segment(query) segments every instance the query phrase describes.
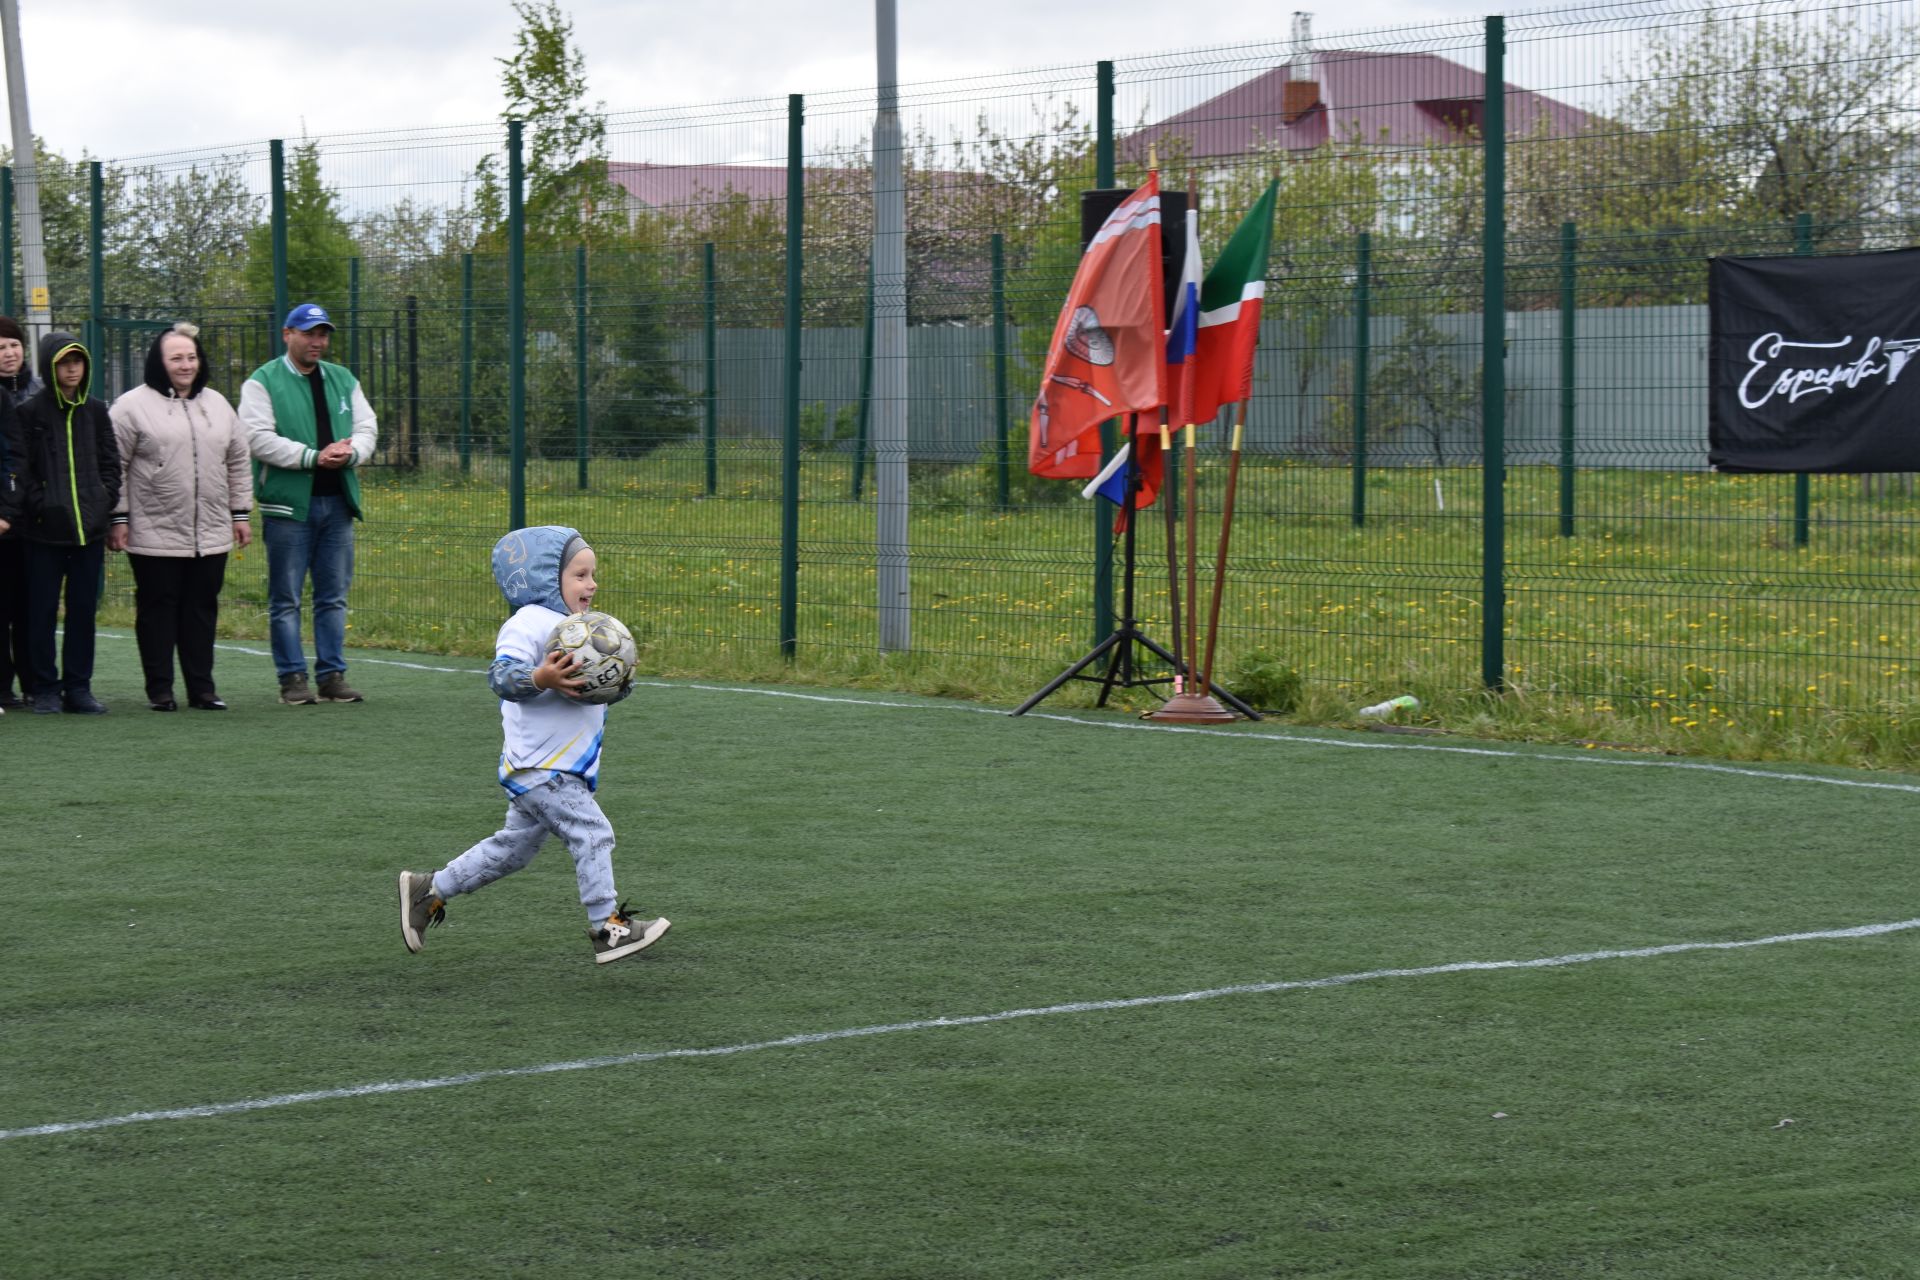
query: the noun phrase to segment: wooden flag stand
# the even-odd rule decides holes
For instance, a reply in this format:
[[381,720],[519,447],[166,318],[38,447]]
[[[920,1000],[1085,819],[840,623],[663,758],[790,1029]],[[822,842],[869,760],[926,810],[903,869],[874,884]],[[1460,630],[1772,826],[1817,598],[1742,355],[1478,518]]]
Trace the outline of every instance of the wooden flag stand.
[[[1194,680],[1193,666],[1155,641],[1140,628],[1134,613],[1134,593],[1140,473],[1137,444],[1127,470],[1126,508],[1129,515],[1123,537],[1122,604],[1120,624],[1086,654],[1017,707],[1010,715],[1024,714],[1073,679],[1102,685],[1096,706],[1105,706],[1114,688],[1130,688],[1172,684],[1183,675],[1187,685],[1148,717],[1157,720],[1174,719],[1164,713],[1184,699],[1201,699],[1217,708],[1223,699],[1234,711],[1222,709],[1207,721],[1232,720],[1236,711],[1251,720],[1260,720],[1258,713],[1228,692],[1213,687],[1207,676],[1200,677],[1201,686],[1218,694],[1219,698],[1189,692]],[[1174,674],[1159,676],[1138,675],[1134,654],[1135,645],[1166,662]],[[1103,675],[1086,674],[1086,669],[1105,657],[1108,661]],[[1193,478],[1188,468],[1190,547],[1191,542]],[[1177,633],[1181,621],[1176,600],[1173,622]],[[1191,565],[1188,600],[1193,600]],[[1215,617],[1218,609],[1218,583],[1216,579]],[[1188,645],[1188,653],[1197,653],[1197,646]]]
[[[1199,663],[1198,692],[1192,688],[1193,681],[1147,717],[1160,722],[1209,724],[1233,721],[1236,710],[1254,720],[1261,718],[1247,706],[1211,682],[1227,556],[1241,454],[1245,407],[1240,405],[1232,437],[1231,454],[1216,560],[1204,661]],[[1197,459],[1193,425],[1186,428],[1185,458],[1187,517],[1189,653],[1198,659],[1200,654],[1198,630],[1196,507]],[[1234,708],[1230,711],[1222,699]]]

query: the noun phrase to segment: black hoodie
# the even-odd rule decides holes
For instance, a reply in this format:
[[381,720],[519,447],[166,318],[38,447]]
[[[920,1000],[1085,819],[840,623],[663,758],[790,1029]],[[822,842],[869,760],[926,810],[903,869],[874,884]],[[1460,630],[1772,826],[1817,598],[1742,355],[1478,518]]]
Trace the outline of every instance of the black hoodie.
[[[199,394],[207,384],[211,371],[204,349],[197,336],[189,337],[198,358],[198,369],[194,381],[185,397],[180,397],[173,386],[162,356],[162,348],[166,338],[174,336],[188,336],[170,329],[162,332],[151,343],[146,354],[143,371],[143,383],[164,397],[191,399]],[[0,379],[0,385],[4,385],[4,379]]]
[[[69,333],[52,332],[39,345],[38,373],[44,386],[17,405],[7,430],[7,453],[14,472],[14,484],[0,492],[0,515],[29,540],[55,545],[86,545],[104,541],[121,485],[119,451],[106,403],[90,397],[91,359],[85,347]],[[56,384],[53,367],[60,357],[76,352],[88,362],[76,399],[66,399]]]

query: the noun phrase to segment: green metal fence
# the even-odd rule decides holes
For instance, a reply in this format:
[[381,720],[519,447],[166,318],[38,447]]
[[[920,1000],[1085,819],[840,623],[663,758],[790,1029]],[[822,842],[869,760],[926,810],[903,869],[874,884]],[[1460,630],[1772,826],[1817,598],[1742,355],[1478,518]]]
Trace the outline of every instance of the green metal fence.
[[[1111,514],[1024,472],[1025,416],[1038,365],[1077,259],[1080,191],[1137,182],[1157,160],[1166,187],[1198,192],[1209,255],[1271,179],[1281,192],[1217,669],[1269,656],[1318,685],[1362,695],[1493,686],[1713,723],[1843,712],[1897,723],[1914,710],[1914,507],[1911,477],[1720,476],[1705,469],[1705,265],[1713,254],[1844,252],[1911,243],[1920,208],[1920,126],[1913,109],[1920,14],[1907,4],[1590,7],[902,87],[907,122],[911,649],[954,666],[1030,670],[1036,686],[1113,625]],[[484,648],[499,618],[484,552],[513,521],[577,523],[605,547],[606,601],[665,651],[781,652],[853,671],[875,659],[878,616],[869,400],[873,384],[871,94],[863,91],[612,114],[599,149],[544,154],[540,123],[345,136],[115,161],[42,179],[57,312],[95,337],[115,391],[133,384],[151,325],[182,316],[201,322],[223,393],[278,350],[277,317],[289,302],[320,300],[342,321],[333,352],[360,375],[382,423],[351,615],[357,640],[424,648]],[[1140,531],[1139,612],[1149,630],[1166,622],[1169,577],[1158,517]],[[250,553],[229,574],[229,619],[264,626],[264,563]],[[1201,527],[1220,508],[1225,421],[1200,430]]]

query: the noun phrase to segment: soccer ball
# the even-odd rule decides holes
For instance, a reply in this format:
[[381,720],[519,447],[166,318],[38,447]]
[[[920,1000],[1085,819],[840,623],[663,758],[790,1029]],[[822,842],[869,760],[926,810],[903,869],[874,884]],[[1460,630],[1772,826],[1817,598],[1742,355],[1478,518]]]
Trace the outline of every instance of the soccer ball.
[[605,703],[614,701],[629,678],[637,658],[637,646],[627,627],[612,615],[596,610],[590,610],[564,618],[552,632],[547,643],[547,652],[562,651],[574,656],[577,663],[573,676],[586,680],[586,686],[578,695],[580,700],[591,703]]

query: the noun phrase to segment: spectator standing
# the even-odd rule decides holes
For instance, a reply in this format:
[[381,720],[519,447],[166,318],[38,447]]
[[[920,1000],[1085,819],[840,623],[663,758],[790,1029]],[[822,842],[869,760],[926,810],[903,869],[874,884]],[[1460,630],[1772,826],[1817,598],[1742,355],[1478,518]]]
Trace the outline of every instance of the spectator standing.
[[108,549],[127,552],[136,591],[136,636],[150,709],[166,712],[177,710],[173,687],[176,649],[190,707],[202,710],[226,710],[212,680],[218,604],[230,551],[251,542],[252,480],[247,432],[225,397],[205,385],[210,374],[195,325],[182,323],[159,335],[146,355],[142,385],[120,395],[110,410],[124,478],[109,537]]
[[[31,664],[27,649],[26,576],[25,542],[17,533],[0,534],[0,710],[18,708],[32,697]],[[29,364],[25,330],[11,317],[0,316],[0,394],[12,405],[18,405],[42,385]],[[9,471],[9,460],[0,455],[0,485]],[[4,435],[0,432],[0,450],[4,450]]]
[[[105,714],[107,709],[91,692],[95,644],[95,624],[108,528],[120,491],[119,454],[106,404],[90,396],[91,358],[84,345],[68,333],[51,332],[41,344],[39,373],[45,385],[12,413],[6,444],[15,482],[0,498],[0,534],[17,525],[26,542],[29,641],[35,713]],[[64,585],[65,630],[57,652],[55,639]]]
[[[364,518],[356,468],[370,460],[377,445],[377,420],[354,375],[342,366],[325,361],[334,327],[327,312],[315,303],[303,303],[291,309],[282,328],[286,354],[256,370],[242,387],[238,413],[247,430],[254,465],[254,492],[262,517],[268,564],[271,649],[282,703],[362,702],[364,698],[346,682],[345,639],[347,600],[353,568],[354,520]],[[316,690],[310,686],[300,630],[300,599],[311,577]]]

